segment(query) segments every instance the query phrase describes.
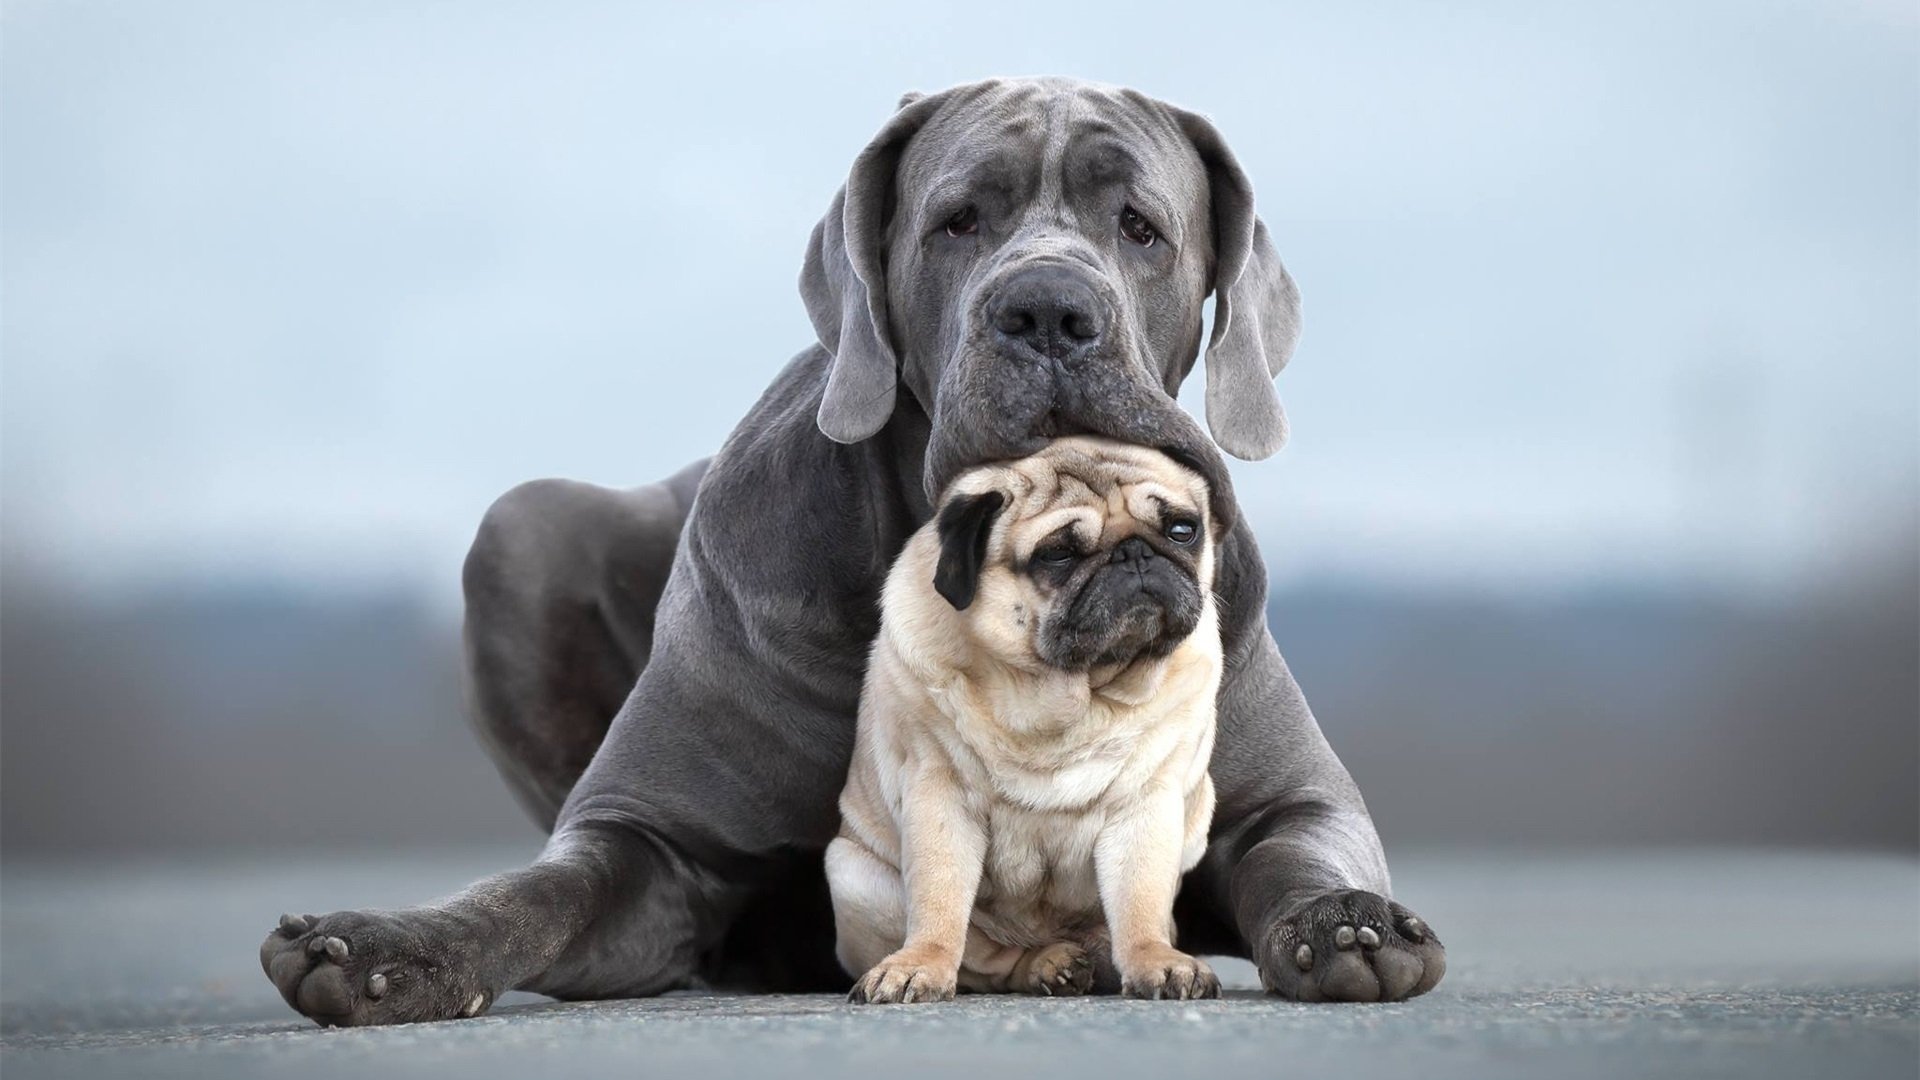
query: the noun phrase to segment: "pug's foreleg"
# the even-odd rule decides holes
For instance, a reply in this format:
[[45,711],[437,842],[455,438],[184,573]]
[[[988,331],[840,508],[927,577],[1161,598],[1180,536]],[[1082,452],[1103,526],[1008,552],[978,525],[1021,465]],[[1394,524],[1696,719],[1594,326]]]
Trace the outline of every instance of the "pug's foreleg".
[[959,969],[985,858],[986,838],[982,825],[968,810],[956,779],[944,765],[922,766],[907,783],[901,806],[902,870],[906,888],[906,943],[880,961],[859,980],[849,998],[856,1002],[877,1003],[951,1000],[956,992]]
[[1210,998],[1219,996],[1219,981],[1206,963],[1174,948],[1172,908],[1180,880],[1186,801],[1180,792],[1157,784],[1126,812],[1109,821],[1095,845],[1096,872],[1124,995],[1156,999]]

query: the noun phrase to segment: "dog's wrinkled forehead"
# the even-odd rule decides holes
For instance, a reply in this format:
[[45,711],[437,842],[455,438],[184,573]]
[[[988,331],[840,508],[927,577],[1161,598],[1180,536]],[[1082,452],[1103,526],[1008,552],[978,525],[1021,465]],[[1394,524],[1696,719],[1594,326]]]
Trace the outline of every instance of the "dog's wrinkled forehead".
[[1004,214],[1024,209],[1057,215],[1050,223],[1069,233],[1080,223],[1065,219],[1074,200],[1119,185],[1165,228],[1190,229],[1206,212],[1207,173],[1191,143],[1164,112],[1136,93],[1069,80],[1036,79],[983,84],[952,97],[907,147],[895,182],[896,226],[922,231],[967,203],[983,204]]

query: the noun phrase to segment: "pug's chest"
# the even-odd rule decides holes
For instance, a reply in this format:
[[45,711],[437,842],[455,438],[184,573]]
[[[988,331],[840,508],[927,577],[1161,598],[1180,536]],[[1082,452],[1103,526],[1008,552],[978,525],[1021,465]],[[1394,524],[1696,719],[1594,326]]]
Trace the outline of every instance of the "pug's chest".
[[1084,747],[1079,754],[1016,763],[1002,758],[976,775],[980,790],[988,793],[978,809],[987,839],[974,922],[990,937],[1005,944],[1031,946],[1058,939],[1062,932],[1098,926],[1103,922],[1095,856],[1095,847],[1115,816],[1131,805],[1130,794],[1146,784],[1153,771],[1152,763],[1117,749],[1089,754]]
[[997,706],[962,715],[945,744],[946,756],[973,795],[973,811],[984,826],[986,846],[972,923],[992,940],[1026,948],[1061,939],[1061,934],[1096,928],[1104,923],[1095,854],[1100,837],[1117,820],[1138,814],[1141,794],[1157,783],[1190,779],[1189,802],[1201,794],[1186,764],[1202,753],[1212,717],[1176,708],[1137,709],[1096,705],[1052,714],[995,701]]
[[1056,940],[1063,931],[1093,928],[1103,921],[1093,852],[1107,817],[1096,811],[1071,812],[1040,810],[997,800],[986,815],[988,843],[972,922],[989,937],[1004,944],[1029,947]]

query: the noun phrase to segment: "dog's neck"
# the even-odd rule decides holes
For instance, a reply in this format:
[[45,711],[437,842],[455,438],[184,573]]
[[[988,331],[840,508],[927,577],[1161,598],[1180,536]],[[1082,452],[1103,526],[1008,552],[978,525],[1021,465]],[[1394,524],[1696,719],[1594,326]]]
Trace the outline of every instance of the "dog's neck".
[[931,435],[931,419],[919,403],[903,386],[899,392],[893,414],[881,432],[861,445],[871,448],[876,473],[901,502],[911,518],[914,529],[932,518],[932,505],[924,489],[925,458]]

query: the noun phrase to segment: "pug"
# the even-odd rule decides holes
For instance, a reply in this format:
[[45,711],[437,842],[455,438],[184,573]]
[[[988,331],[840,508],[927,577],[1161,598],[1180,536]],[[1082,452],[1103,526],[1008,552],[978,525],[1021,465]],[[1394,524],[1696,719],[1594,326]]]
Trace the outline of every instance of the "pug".
[[1218,996],[1219,982],[1207,964],[1174,948],[1172,909],[1181,878],[1203,856],[1215,799],[1209,772],[1223,652],[1212,590],[1216,522],[1209,518],[1209,487],[1198,473],[1160,452],[1098,437],[1060,438],[1032,457],[964,472],[945,492],[933,520],[910,538],[883,588],[881,625],[866,674],[849,777],[840,800],[842,827],[825,854],[841,964],[858,978],[850,999],[870,1003],[948,1000],[959,990],[1054,995],[1120,991],[1133,997],[1182,999]]

